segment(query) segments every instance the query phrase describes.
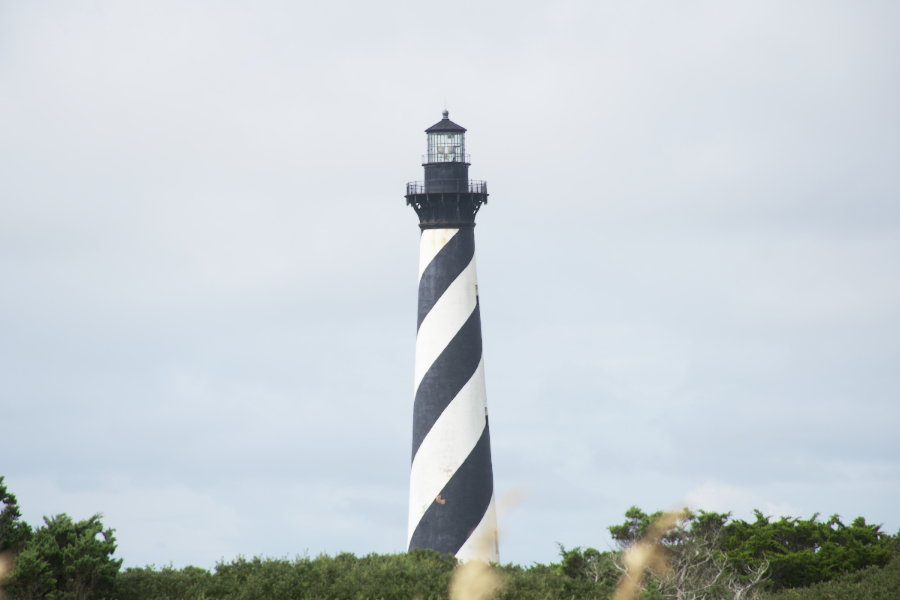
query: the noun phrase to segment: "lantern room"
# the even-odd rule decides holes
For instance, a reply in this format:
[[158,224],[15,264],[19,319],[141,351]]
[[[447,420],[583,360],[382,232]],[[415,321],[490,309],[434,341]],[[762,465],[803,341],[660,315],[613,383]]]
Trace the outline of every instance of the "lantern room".
[[444,163],[469,163],[468,157],[465,152],[465,135],[466,129],[449,120],[448,111],[444,110],[442,120],[426,130],[428,141],[427,155],[423,159],[423,164]]

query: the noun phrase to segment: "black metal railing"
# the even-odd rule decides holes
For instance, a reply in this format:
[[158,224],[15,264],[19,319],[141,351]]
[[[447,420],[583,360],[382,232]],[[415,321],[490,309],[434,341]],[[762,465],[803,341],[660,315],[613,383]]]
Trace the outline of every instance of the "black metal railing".
[[425,182],[419,181],[407,183],[407,195],[423,194],[430,193],[461,193],[488,194],[486,181],[466,180],[445,180],[432,180]]
[[470,154],[458,154],[454,153],[450,154],[429,153],[422,156],[422,164],[447,163],[445,162],[458,163],[463,163],[470,164]]

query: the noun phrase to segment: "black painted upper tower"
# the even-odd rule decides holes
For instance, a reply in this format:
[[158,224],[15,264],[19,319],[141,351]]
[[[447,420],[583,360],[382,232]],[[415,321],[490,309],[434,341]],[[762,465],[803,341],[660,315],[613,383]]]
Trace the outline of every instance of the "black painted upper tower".
[[443,110],[443,120],[425,130],[428,135],[427,154],[423,156],[425,182],[411,182],[407,184],[407,204],[413,206],[420,220],[420,229],[446,228],[474,228],[475,217],[481,205],[487,203],[487,187],[485,181],[472,181],[468,180],[469,156],[465,151],[465,128],[449,120],[448,111]]

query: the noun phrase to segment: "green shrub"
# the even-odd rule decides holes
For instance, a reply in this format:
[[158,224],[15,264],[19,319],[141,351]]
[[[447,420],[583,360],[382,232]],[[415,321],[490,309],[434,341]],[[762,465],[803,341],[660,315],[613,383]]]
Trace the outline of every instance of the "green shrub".
[[755,510],[756,522],[735,521],[724,526],[725,538],[723,546],[731,560],[738,564],[753,564],[764,559],[769,561],[768,579],[773,590],[803,587],[822,581],[827,581],[872,565],[884,566],[896,552],[896,539],[881,531],[879,525],[868,524],[860,516],[847,527],[836,514],[827,521],[819,521],[816,514],[807,520],[784,517],[774,521]]
[[[194,567],[179,570],[168,567],[127,569],[118,576],[117,600],[257,600],[320,599],[447,600],[450,581],[457,563],[455,558],[427,550],[414,550],[409,553],[383,555],[371,554],[360,558],[346,552],[333,557],[321,555],[315,558],[302,557],[293,559],[240,558],[217,564],[213,573]],[[608,600],[615,585],[614,578],[596,581],[583,573],[573,573],[573,577],[562,574],[558,565],[535,565],[528,568],[508,565],[498,567],[504,582],[504,588],[496,598],[503,600],[587,599]],[[592,552],[575,549],[574,553],[591,558]]]
[[191,566],[179,571],[167,566],[160,570],[149,567],[142,569],[128,569],[119,575],[118,600],[191,600],[199,598],[236,600],[318,598],[362,599],[366,598],[405,599],[416,597],[426,600],[447,598],[447,590],[456,562],[455,558],[426,550],[415,550],[407,554],[378,555],[374,554],[358,558],[348,552],[332,557],[321,555],[313,559],[307,557],[288,559],[239,558],[217,564],[214,574]]
[[204,597],[210,588],[213,576],[205,569],[189,566],[180,570],[167,566],[157,570],[151,566],[143,568],[128,568],[118,576],[116,594],[117,600],[140,600],[154,598],[167,598],[173,600],[187,600]]
[[805,588],[790,589],[765,596],[765,600],[895,600],[900,599],[900,557],[894,557],[885,567],[871,566],[862,570],[844,575],[835,580],[818,583]]

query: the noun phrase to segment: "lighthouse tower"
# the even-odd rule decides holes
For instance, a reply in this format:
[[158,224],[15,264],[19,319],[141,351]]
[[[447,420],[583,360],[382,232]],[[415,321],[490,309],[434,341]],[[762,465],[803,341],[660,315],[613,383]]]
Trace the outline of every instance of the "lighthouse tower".
[[406,199],[419,217],[421,232],[419,268],[417,338],[416,343],[412,459],[408,532],[408,548],[430,548],[463,560],[478,559],[499,562],[493,483],[474,242],[475,215],[488,198],[486,182],[468,179],[469,157],[465,149],[465,129],[450,120],[445,109],[442,120],[427,130],[427,153],[423,158],[424,182],[407,183]]

